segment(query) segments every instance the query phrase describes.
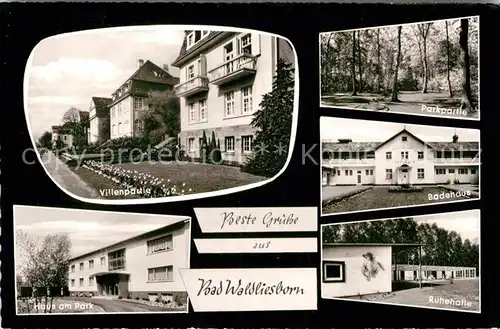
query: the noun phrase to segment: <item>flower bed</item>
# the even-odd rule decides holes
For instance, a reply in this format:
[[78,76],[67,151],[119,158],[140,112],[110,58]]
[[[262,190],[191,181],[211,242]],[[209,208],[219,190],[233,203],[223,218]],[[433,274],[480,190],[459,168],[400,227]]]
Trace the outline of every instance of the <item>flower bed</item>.
[[150,306],[164,308],[169,309],[182,310],[186,309],[186,305],[178,305],[178,304],[174,302],[160,301],[152,301],[148,299],[132,299],[129,298],[125,299],[121,299],[126,301],[131,302],[142,304]]
[[83,162],[82,167],[93,172],[99,176],[110,180],[127,190],[134,191],[136,192],[132,194],[140,194],[146,197],[159,197],[183,195],[192,193],[192,189],[186,188],[186,184],[184,182],[179,188],[175,185],[170,186],[170,180],[165,181],[163,178],[159,178],[147,173],[142,173],[132,170],[128,170],[115,166],[115,165],[103,164],[97,161],[91,160]]
[[389,192],[394,193],[405,193],[422,192],[424,189],[421,187],[412,187],[414,186],[408,187],[404,187],[398,186],[400,187],[393,187],[389,188]]

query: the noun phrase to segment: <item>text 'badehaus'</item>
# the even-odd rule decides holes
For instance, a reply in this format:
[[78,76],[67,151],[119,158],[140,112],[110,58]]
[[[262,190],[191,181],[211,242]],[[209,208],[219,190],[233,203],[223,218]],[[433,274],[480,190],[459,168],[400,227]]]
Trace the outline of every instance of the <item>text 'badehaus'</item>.
[[139,300],[148,299],[155,301],[161,296],[161,302],[165,301],[174,304],[176,298],[187,299],[187,294],[179,270],[189,268],[189,256],[190,220],[182,220],[169,225],[79,256],[71,259],[69,265],[68,283],[70,296],[107,296],[111,298],[135,299]]
[[293,51],[290,44],[283,39],[260,33],[243,33],[212,31],[186,31],[183,43],[178,58],[171,64],[180,69],[180,84],[175,86],[176,93],[181,99],[181,111],[179,144],[192,158],[200,158],[205,136],[222,151],[222,160],[229,163],[243,163],[252,152],[252,144],[255,134],[255,128],[250,124],[265,94],[273,90],[273,80],[276,70],[278,59],[283,59],[287,62],[293,62]]
[[459,137],[455,133],[449,142],[436,142],[424,141],[405,128],[384,142],[356,142],[349,139],[340,139],[336,142],[322,141],[322,185],[396,185],[441,184],[477,184],[479,180],[480,151],[478,141],[459,141]]

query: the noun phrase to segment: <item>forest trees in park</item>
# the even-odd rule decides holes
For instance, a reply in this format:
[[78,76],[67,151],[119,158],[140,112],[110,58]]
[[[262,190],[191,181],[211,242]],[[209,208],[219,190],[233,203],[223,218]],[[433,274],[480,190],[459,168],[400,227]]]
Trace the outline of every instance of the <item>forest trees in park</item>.
[[474,113],[478,108],[478,61],[479,45],[478,17],[465,18],[369,29],[324,33],[320,35],[321,85],[322,102],[326,104],[353,107],[359,107],[374,99],[380,99],[389,104],[396,103],[417,109],[422,105],[464,109]]

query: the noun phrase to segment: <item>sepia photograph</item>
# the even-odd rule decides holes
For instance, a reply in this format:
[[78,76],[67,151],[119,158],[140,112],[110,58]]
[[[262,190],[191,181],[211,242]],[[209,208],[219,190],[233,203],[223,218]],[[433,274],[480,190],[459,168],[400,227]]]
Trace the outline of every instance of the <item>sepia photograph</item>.
[[389,112],[415,115],[447,117],[460,119],[479,120],[479,16],[459,18],[343,31],[325,32],[320,34],[320,62],[321,106],[361,110]]
[[110,212],[27,206],[14,206],[16,293],[17,315],[50,314],[115,313],[188,313],[188,295],[179,270],[190,268],[191,217]]
[[322,143],[321,191],[322,215],[336,214],[414,206],[430,204],[467,201],[480,198],[480,131],[475,129],[441,127],[374,121],[326,117],[320,117],[320,131]]
[[480,210],[465,211],[410,217],[322,225],[322,277],[321,292],[322,298],[376,303],[477,313],[481,313],[480,254]]
[[46,172],[58,186],[73,197],[88,200],[121,200],[161,198],[190,199],[192,195],[211,196],[259,186],[272,179],[285,169],[295,135],[298,73],[295,69],[296,56],[293,46],[286,39],[259,31],[195,26],[185,29],[181,26],[146,26],[102,29],[58,35],[42,40],[32,52],[25,73],[25,111],[32,139]]

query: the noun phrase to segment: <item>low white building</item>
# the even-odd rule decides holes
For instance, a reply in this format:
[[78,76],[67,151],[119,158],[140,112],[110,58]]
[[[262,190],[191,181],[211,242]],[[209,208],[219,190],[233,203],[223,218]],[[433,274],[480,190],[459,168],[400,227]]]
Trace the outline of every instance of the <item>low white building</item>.
[[62,126],[52,126],[52,146],[55,147],[58,140],[61,142],[64,148],[71,148],[73,145],[73,136],[71,131],[69,128]]
[[189,268],[190,234],[190,219],[182,219],[170,225],[131,238],[73,258],[69,262],[68,284],[70,296],[105,296],[137,299],[150,298],[154,299],[161,294],[163,299],[172,300],[175,294],[187,295],[179,270]]
[[478,141],[460,141],[456,134],[447,142],[424,141],[405,129],[383,142],[357,142],[350,139],[340,139],[335,142],[322,142],[322,185],[403,185],[448,184],[460,183],[477,184],[479,180],[480,150]]

